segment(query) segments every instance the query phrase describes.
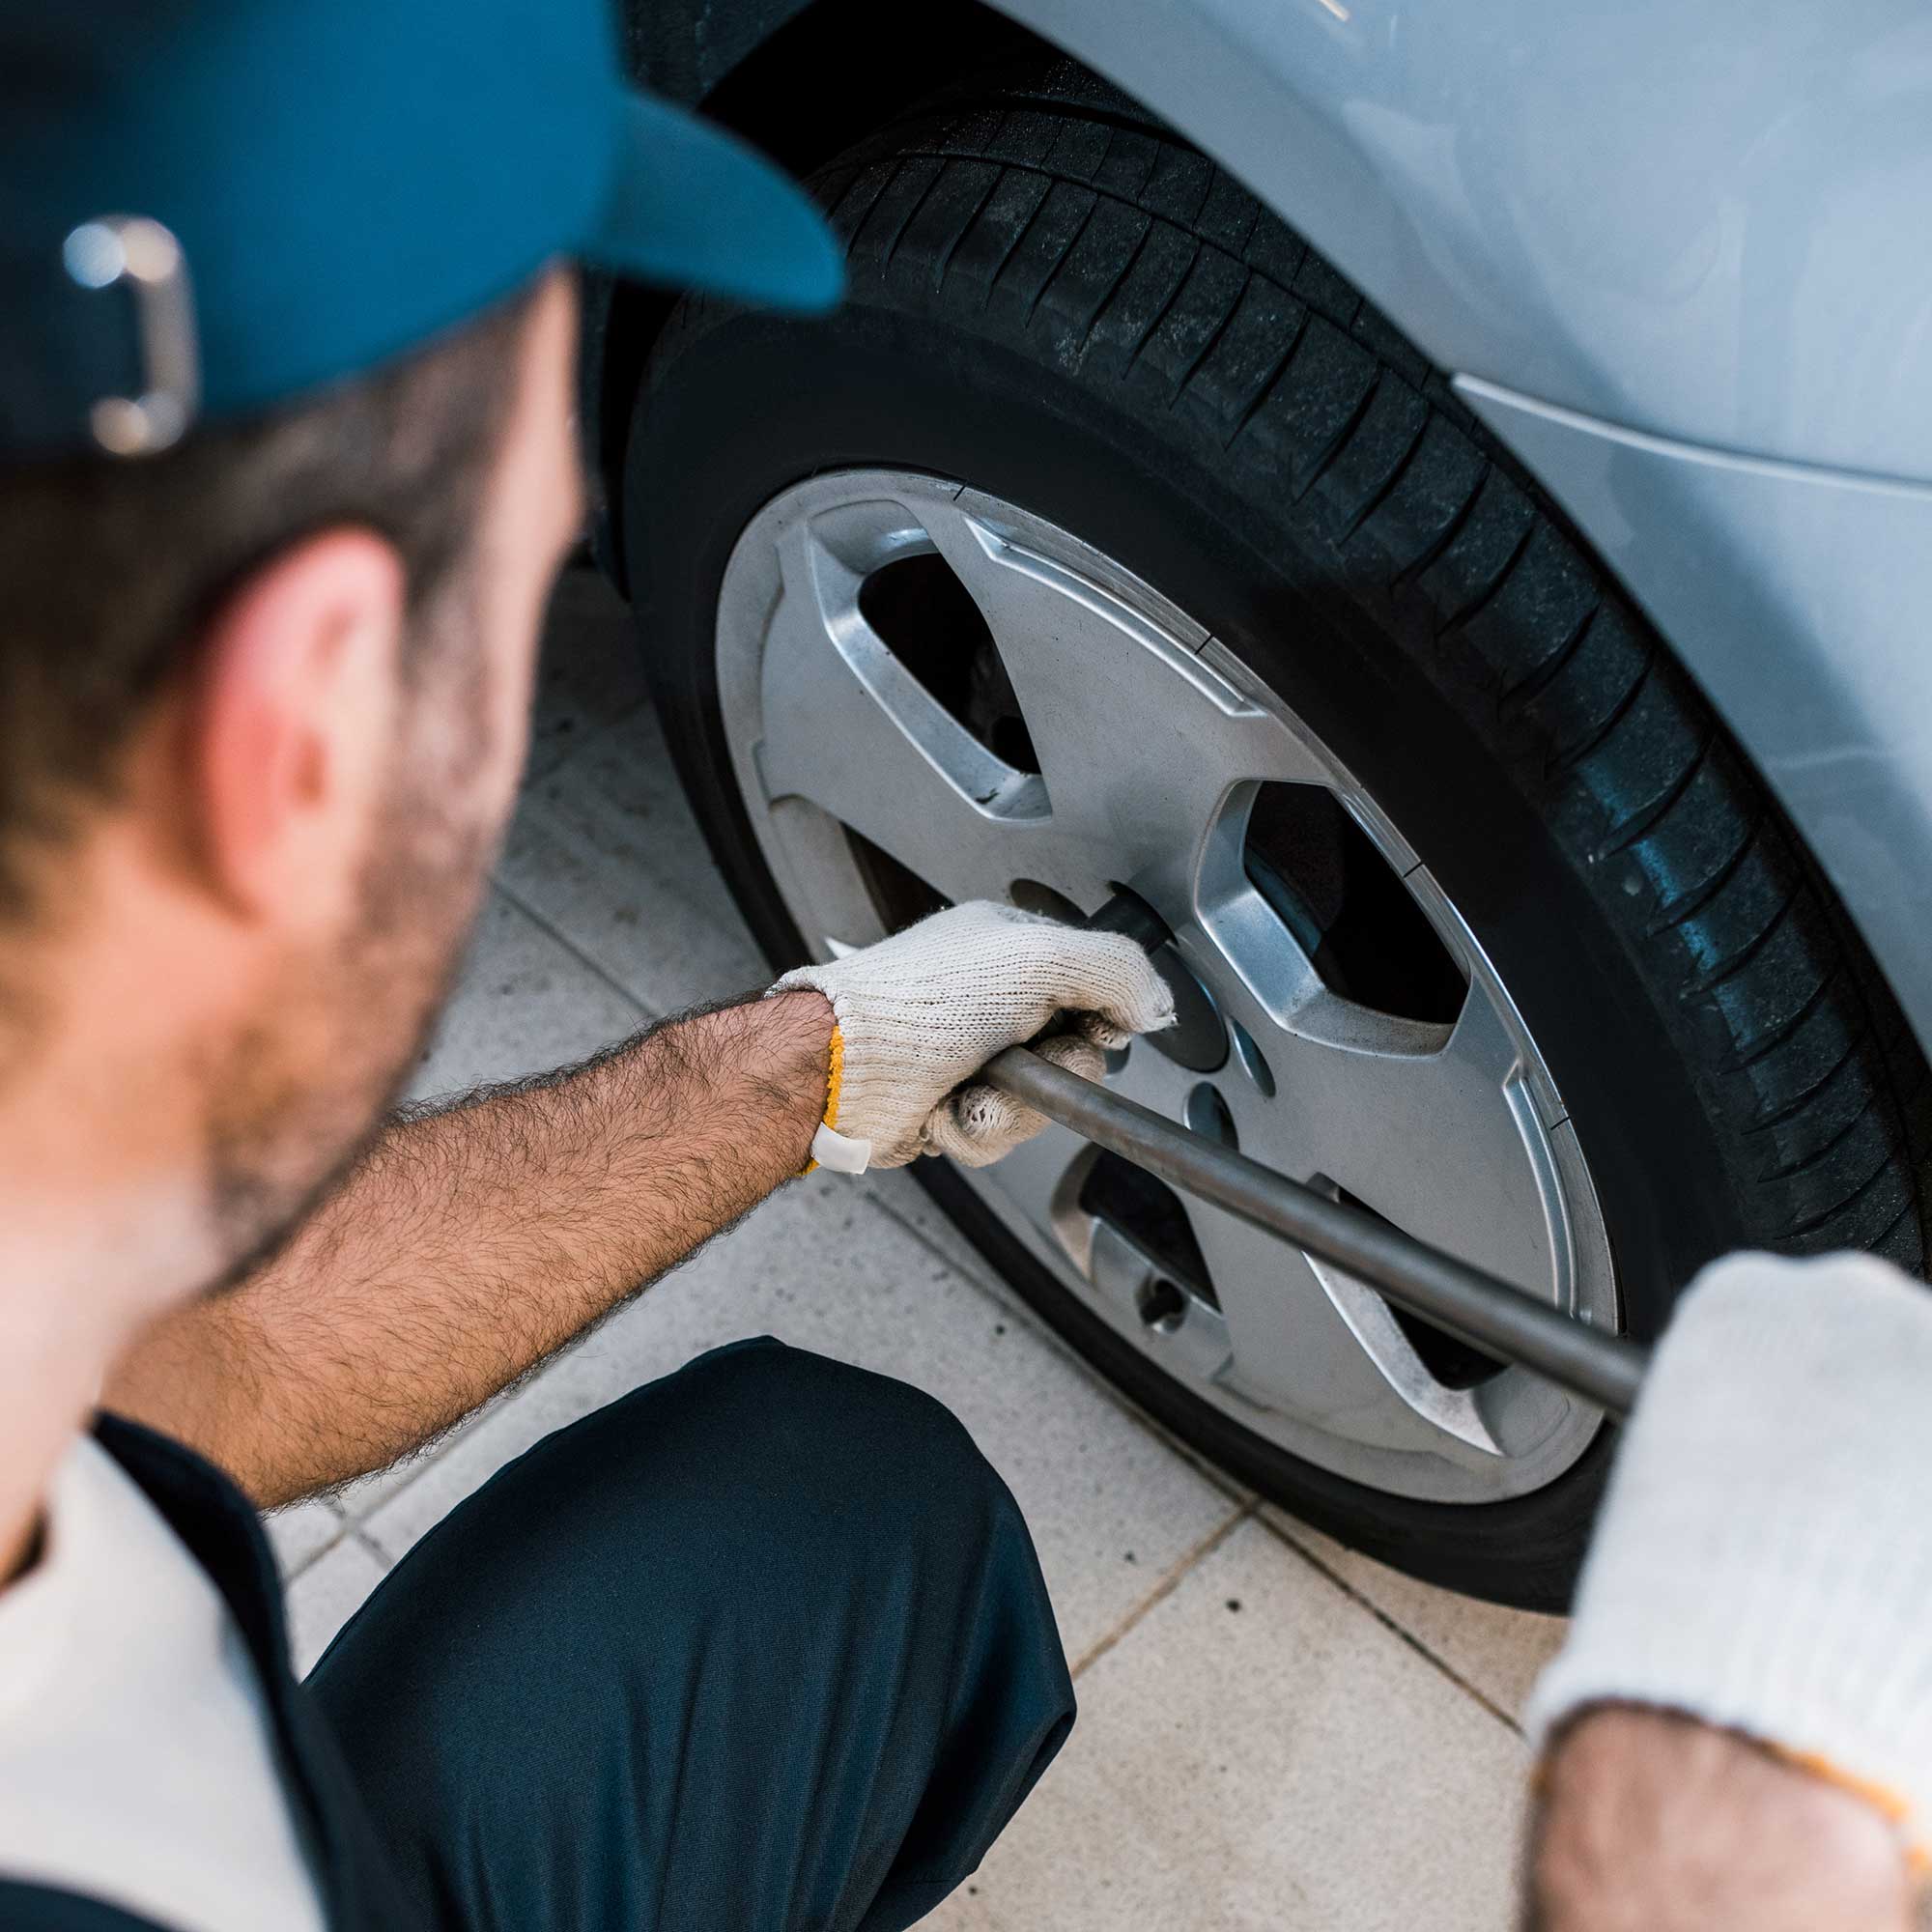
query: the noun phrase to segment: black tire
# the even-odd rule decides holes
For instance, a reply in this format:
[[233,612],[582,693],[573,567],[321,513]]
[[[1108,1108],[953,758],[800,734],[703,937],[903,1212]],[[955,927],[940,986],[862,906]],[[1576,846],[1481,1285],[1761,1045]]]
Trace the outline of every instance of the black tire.
[[[1629,1329],[1649,1336],[1702,1262],[1743,1244],[1801,1253],[1851,1245],[1920,1267],[1926,1068],[1889,994],[1767,793],[1663,644],[1569,526],[1409,345],[1327,265],[1228,177],[1180,141],[1100,107],[1015,99],[913,117],[825,171],[815,183],[850,250],[851,298],[830,323],[807,324],[688,301],[658,341],[635,414],[625,486],[626,555],[668,738],[716,854],[775,966],[805,956],[738,801],[719,718],[713,637],[717,587],[735,535],[774,493],[822,469],[893,465],[958,477],[1042,515],[1128,564],[1258,668],[1363,780],[1431,866],[1500,971],[1567,1097],[1608,1220]],[[1432,1581],[1544,1609],[1566,1602],[1607,1460],[1607,1437],[1547,1490],[1500,1504],[1456,1507],[1397,1498],[1340,1479],[1264,1443],[1159,1375],[1033,1262],[952,1174],[923,1162],[931,1193],[1046,1319],[1142,1406],[1237,1477],[1346,1542]]]

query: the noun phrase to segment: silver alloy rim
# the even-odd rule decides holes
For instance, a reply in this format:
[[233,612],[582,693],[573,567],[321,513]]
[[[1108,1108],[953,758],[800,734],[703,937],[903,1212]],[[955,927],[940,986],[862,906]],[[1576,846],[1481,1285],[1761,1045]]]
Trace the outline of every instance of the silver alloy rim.
[[[1297,1179],[1348,1191],[1392,1220],[1588,1321],[1617,1324],[1612,1261],[1595,1190],[1559,1093],[1505,988],[1455,908],[1364,789],[1229,649],[1120,564],[1016,506],[917,472],[856,469],[812,477],[771,499],[740,534],[721,584],[717,639],[721,705],[735,776],[762,852],[796,923],[820,955],[883,935],[881,913],[847,827],[952,901],[1041,888],[1090,911],[1124,883],[1156,905],[1230,1033],[1233,1050],[1210,1081],[1140,1042],[1108,1078],[1121,1091],[1177,1119],[1211,1115],[1248,1152]],[[1384,1302],[1364,1286],[1196,1201],[1185,1206],[1216,1293],[1149,1301],[1154,1263],[1080,1199],[1094,1151],[1052,1125],[1014,1154],[965,1178],[1008,1228],[1085,1304],[1160,1369],[1258,1436],[1339,1475],[1392,1493],[1442,1502],[1489,1502],[1542,1488],[1577,1461],[1602,1423],[1597,1411],[1516,1368],[1464,1387],[1439,1380]],[[1330,791],[1402,881],[1469,984],[1453,1022],[1398,1018],[1337,995],[1243,868],[1248,821],[1258,786],[1276,781]],[[943,557],[984,617],[1036,750],[1037,774],[998,758],[895,656],[859,609],[870,574],[922,554]]]

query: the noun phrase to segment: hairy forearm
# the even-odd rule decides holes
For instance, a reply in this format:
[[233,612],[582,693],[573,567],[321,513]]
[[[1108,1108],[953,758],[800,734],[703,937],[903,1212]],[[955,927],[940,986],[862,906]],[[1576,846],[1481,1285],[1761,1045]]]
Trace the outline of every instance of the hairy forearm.
[[1529,1857],[1526,1932],[1905,1932],[1911,1921],[1911,1889],[1897,1833],[1873,1805],[1776,1758],[1744,1738],[1673,1714],[1631,1706],[1605,1706],[1586,1712],[1559,1739],[1549,1758]]
[[166,1431],[217,1461],[264,1506],[287,1502],[386,1465],[442,1432],[752,1208],[804,1165],[823,1105],[832,1012],[822,996],[807,990],[676,1019],[575,1068],[392,1122],[273,1264],[234,1292],[172,1315],[146,1335],[110,1379],[104,1405]]

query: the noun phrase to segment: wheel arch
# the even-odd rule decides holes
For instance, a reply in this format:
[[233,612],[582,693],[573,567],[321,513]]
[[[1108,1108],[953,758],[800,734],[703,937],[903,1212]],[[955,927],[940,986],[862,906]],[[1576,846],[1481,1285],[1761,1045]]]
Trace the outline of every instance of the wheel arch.
[[[795,173],[806,173],[889,122],[900,109],[944,84],[970,83],[976,74],[1031,58],[1044,68],[1056,59],[1056,49],[1006,14],[977,0],[922,0],[917,33],[907,33],[902,0],[681,0],[681,5],[624,0],[623,38],[626,65],[635,77],[739,133]],[[651,346],[676,295],[591,271],[584,278],[583,352],[580,371],[581,414],[598,500],[591,536],[600,561],[621,591],[628,585],[621,542],[623,449],[631,404]]]

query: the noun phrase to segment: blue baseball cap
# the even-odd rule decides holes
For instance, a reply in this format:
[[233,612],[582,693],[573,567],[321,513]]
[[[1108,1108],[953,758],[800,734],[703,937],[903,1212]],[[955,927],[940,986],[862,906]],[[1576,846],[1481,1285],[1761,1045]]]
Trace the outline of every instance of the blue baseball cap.
[[736,138],[623,79],[610,0],[0,0],[0,462],[95,448],[130,456],[167,446],[190,428],[272,409],[424,344],[521,287],[554,257],[574,256],[634,278],[810,313],[831,307],[842,290],[841,253],[805,192]]

